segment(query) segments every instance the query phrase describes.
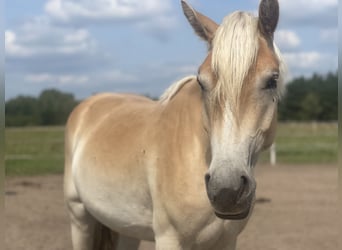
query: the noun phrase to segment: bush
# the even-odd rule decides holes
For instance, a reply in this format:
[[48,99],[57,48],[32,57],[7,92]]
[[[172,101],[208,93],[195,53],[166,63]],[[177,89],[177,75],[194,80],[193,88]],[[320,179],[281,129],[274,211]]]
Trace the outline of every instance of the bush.
[[306,79],[302,77],[294,79],[293,81],[287,84],[287,91],[286,95],[280,103],[279,108],[279,118],[283,121],[291,120],[306,121],[314,120],[319,121],[336,121],[338,114],[337,110],[338,104],[337,98],[338,88],[338,82],[337,73],[335,74],[330,73],[324,77],[315,74],[310,78]]
[[75,100],[73,95],[68,93],[64,93],[54,89],[45,90],[40,94],[38,98],[31,97],[27,96],[19,96],[6,102],[5,109],[6,120],[5,121],[6,126],[22,126],[45,125],[61,125],[65,124],[68,117],[70,113],[77,104],[78,102]]

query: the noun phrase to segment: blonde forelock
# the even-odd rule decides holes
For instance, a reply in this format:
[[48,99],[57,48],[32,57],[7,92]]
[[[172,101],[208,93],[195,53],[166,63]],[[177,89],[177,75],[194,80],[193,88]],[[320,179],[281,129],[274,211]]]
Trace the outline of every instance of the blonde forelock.
[[214,99],[222,105],[222,101],[229,100],[229,105],[233,112],[237,111],[240,95],[243,83],[252,65],[255,63],[259,47],[258,38],[258,23],[257,18],[248,13],[242,12],[235,12],[225,18],[216,32],[212,46],[212,68],[217,77],[218,80],[212,94]]

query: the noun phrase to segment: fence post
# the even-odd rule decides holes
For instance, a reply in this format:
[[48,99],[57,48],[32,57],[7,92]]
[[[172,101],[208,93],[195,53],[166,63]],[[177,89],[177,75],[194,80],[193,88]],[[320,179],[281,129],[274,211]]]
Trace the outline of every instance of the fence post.
[[276,145],[277,144],[273,143],[270,148],[270,164],[273,166],[277,165],[276,164]]

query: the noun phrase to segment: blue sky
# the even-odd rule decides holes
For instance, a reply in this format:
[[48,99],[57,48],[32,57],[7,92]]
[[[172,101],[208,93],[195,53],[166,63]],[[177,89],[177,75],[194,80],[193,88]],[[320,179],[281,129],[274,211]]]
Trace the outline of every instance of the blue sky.
[[[5,10],[6,15],[5,30],[6,62],[6,100],[20,94],[36,96],[44,89],[53,88],[72,93],[79,99],[84,98],[92,94],[105,91],[118,92],[130,92],[159,96],[172,82],[190,74],[195,74],[206,54],[206,46],[194,33],[184,17],[178,0],[20,0],[6,1]],[[275,37],[277,43],[284,56],[289,68],[289,78],[303,75],[310,76],[313,72],[324,73],[337,70],[338,32],[338,0],[280,0],[280,21]],[[199,11],[219,23],[228,14],[236,10],[243,10],[257,14],[259,0],[187,0],[191,5]]]

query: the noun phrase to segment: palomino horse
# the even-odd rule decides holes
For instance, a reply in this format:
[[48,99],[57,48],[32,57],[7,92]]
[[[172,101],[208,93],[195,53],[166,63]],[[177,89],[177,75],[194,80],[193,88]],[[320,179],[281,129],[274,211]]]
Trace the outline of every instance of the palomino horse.
[[65,197],[71,220],[72,241],[74,250],[122,249],[129,250],[138,248],[140,240],[155,241],[157,250],[203,249],[210,250],[235,249],[237,237],[247,222],[253,207],[256,185],[253,175],[253,169],[260,151],[271,145],[275,135],[277,104],[283,89],[283,62],[272,38],[279,18],[279,8],[277,0],[262,0],[259,7],[259,18],[244,12],[235,12],[225,18],[220,26],[210,19],[191,8],[185,1],[181,2],[186,17],[197,34],[208,43],[208,54],[198,71],[198,75],[187,77],[173,84],[157,102],[141,96],[117,94],[98,94],[84,101],[72,113],[66,126],[65,157]]

